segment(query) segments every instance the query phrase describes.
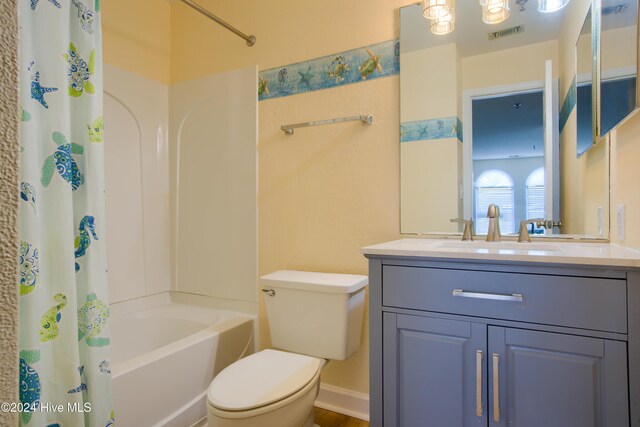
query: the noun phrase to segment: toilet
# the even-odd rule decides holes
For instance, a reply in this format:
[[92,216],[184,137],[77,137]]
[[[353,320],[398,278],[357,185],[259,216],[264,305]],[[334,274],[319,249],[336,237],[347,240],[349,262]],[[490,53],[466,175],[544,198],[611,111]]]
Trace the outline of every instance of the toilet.
[[310,427],[314,425],[314,403],[319,391],[321,370],[328,360],[345,360],[359,348],[365,300],[365,288],[368,283],[367,276],[282,270],[261,277],[261,286],[264,293],[273,346],[278,350],[267,349],[241,359],[227,367],[216,376],[209,387],[207,399],[208,427]]

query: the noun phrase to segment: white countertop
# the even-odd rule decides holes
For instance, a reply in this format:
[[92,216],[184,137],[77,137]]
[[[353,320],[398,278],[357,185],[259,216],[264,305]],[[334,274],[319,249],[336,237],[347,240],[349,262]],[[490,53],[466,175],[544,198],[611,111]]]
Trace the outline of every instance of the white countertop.
[[364,255],[462,259],[570,264],[628,267],[640,267],[640,251],[622,246],[608,243],[540,241],[529,243],[520,243],[512,241],[492,242],[485,242],[484,240],[464,241],[445,239],[407,238],[361,248]]

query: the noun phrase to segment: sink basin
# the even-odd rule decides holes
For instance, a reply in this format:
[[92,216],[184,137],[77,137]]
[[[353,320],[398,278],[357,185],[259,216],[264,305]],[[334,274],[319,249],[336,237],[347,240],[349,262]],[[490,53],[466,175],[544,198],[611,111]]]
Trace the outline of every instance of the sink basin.
[[466,250],[491,250],[520,251],[527,252],[534,251],[559,252],[563,250],[559,246],[555,245],[540,243],[528,243],[506,242],[467,241],[448,241],[444,242],[440,242],[435,246],[442,248],[446,248]]

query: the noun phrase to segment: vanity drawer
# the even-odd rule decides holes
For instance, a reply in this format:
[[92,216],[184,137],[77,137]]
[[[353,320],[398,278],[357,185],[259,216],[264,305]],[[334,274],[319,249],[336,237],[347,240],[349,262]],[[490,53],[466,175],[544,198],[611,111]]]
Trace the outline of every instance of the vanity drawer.
[[385,306],[483,317],[623,333],[627,333],[627,321],[626,280],[529,274],[392,266],[384,265],[382,279],[382,301]]

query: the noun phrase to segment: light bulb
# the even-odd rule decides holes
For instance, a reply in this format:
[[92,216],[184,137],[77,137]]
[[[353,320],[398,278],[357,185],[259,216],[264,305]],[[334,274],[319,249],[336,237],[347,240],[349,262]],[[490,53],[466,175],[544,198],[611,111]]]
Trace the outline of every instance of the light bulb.
[[544,13],[549,13],[557,11],[564,7],[568,4],[570,0],[538,0],[538,4],[537,11]]
[[432,20],[436,20],[445,15],[449,14],[453,12],[453,4],[452,0],[423,0],[423,16],[428,19]]
[[499,13],[504,9],[509,9],[509,4],[508,0],[479,0],[480,5],[487,8],[488,12],[492,14]]
[[482,19],[484,23],[493,25],[498,24],[504,21],[509,18],[510,14],[510,10],[508,6],[508,2],[506,2],[506,7],[500,8],[492,12],[488,6],[482,6]]
[[439,18],[433,21],[430,27],[431,32],[436,35],[445,35],[450,33],[454,31],[455,27],[455,10],[450,11],[452,12],[440,16]]

